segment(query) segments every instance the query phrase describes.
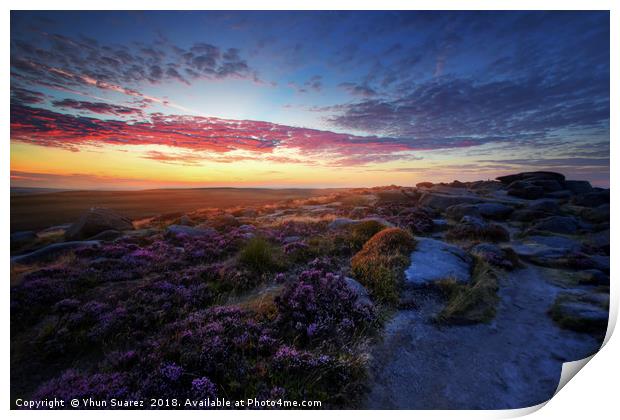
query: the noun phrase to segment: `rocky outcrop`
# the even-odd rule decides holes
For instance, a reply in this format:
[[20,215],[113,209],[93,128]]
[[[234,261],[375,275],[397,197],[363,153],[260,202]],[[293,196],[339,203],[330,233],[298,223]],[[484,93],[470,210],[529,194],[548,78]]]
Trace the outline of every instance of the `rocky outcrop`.
[[579,228],[579,224],[578,220],[574,217],[570,216],[559,216],[550,216],[538,221],[533,224],[531,229],[535,231],[542,231],[565,234],[575,234]]
[[475,204],[484,201],[479,197],[472,194],[461,194],[461,195],[431,192],[425,192],[418,202],[418,206],[424,206],[440,210],[444,210],[451,206],[462,204]]
[[411,266],[405,271],[406,281],[406,285],[416,287],[429,285],[438,280],[449,278],[453,279],[459,283],[468,283],[471,278],[471,274],[472,258],[464,251],[459,247],[437,240],[429,238],[418,237],[415,251],[411,255]]
[[131,220],[110,209],[104,208],[92,208],[81,216],[75,223],[73,223],[65,233],[66,240],[72,241],[86,239],[108,230],[115,230],[119,231],[134,230]]
[[521,181],[526,180],[530,181],[537,180],[550,180],[554,181],[563,182],[565,179],[564,175],[559,173],[543,171],[537,171],[533,172],[526,172],[515,174],[497,177],[496,179],[506,186],[516,181]]

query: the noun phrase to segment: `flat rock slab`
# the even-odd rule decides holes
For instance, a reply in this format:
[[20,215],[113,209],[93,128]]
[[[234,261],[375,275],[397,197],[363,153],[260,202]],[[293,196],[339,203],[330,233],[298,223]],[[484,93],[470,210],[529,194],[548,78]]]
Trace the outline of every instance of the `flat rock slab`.
[[466,283],[470,281],[471,275],[472,258],[463,250],[455,246],[435,239],[418,237],[416,249],[411,255],[411,264],[405,272],[406,278],[406,284],[410,286],[424,286],[438,280],[450,277],[461,283]]
[[520,242],[516,242],[512,244],[512,248],[520,257],[531,258],[541,257],[548,258],[560,258],[579,251],[582,245],[579,241],[561,236],[530,236]]

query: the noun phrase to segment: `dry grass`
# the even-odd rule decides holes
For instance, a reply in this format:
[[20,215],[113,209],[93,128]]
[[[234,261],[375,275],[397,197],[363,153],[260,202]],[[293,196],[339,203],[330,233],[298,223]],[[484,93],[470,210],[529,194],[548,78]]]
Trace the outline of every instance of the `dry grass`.
[[478,259],[476,263],[470,284],[459,284],[453,279],[447,279],[437,282],[437,286],[447,296],[447,301],[445,306],[436,317],[436,320],[441,323],[452,324],[471,324],[489,322],[495,317],[496,312],[496,308],[499,302],[499,298],[497,294],[499,288],[496,274],[488,264]]

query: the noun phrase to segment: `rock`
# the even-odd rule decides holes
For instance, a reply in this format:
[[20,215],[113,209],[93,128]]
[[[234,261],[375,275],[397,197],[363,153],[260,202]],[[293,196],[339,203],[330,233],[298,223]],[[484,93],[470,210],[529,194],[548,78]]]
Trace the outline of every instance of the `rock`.
[[511,186],[507,191],[508,195],[520,198],[527,199],[534,199],[543,198],[545,195],[545,190],[541,187],[533,185],[526,183]]
[[90,238],[87,239],[89,240],[110,241],[112,241],[122,236],[122,232],[121,232],[117,230],[106,230]]
[[575,194],[583,194],[592,191],[592,187],[590,182],[586,181],[568,180],[564,182],[564,187],[568,190]]
[[559,182],[555,180],[548,180],[528,180],[527,182],[532,185],[543,188],[545,192],[549,193],[556,192],[563,190],[563,183]]
[[540,199],[532,202],[527,208],[528,210],[536,212],[555,213],[559,212],[559,205],[557,200],[551,199]]
[[484,217],[495,220],[505,220],[514,211],[513,207],[504,204],[498,203],[484,203],[477,205],[480,214]]
[[465,251],[453,245],[437,240],[428,238],[416,237],[417,243],[415,251],[411,255],[411,264],[405,272],[406,280],[406,284],[414,287],[428,285],[438,280],[448,278],[452,278],[459,283],[468,283],[471,278],[471,273],[472,259]]
[[482,201],[479,197],[469,194],[470,195],[465,194],[457,195],[448,194],[432,192],[425,192],[419,200],[418,205],[425,206],[440,210],[444,210],[451,206],[462,204],[475,204]]
[[64,242],[48,245],[35,251],[25,254],[17,256],[11,258],[11,264],[29,264],[49,261],[56,257],[69,251],[88,247],[95,248],[100,246],[100,241],[71,241],[69,242]]
[[505,185],[511,184],[512,182],[522,180],[552,180],[562,182],[565,180],[565,176],[559,173],[540,171],[534,172],[527,172],[516,174],[497,177],[496,179]]
[[[473,247],[470,251],[471,254],[478,257],[492,265],[500,267],[509,270],[515,269],[518,263],[517,258],[512,257],[508,252],[494,244],[486,243],[482,243]],[[512,255],[516,257],[513,251]]]
[[571,216],[550,216],[536,222],[532,225],[532,230],[539,231],[544,231],[556,233],[573,234],[577,232],[579,225],[577,219]]
[[81,216],[75,223],[73,223],[65,233],[66,239],[72,241],[88,238],[108,230],[118,230],[116,231],[134,230],[131,220],[110,209],[102,208],[92,208]]
[[606,330],[609,316],[609,295],[597,293],[577,292],[579,293],[563,293],[558,296],[555,301],[549,312],[552,318],[560,327],[576,331],[604,335]]
[[429,188],[433,187],[434,184],[431,182],[420,182],[416,184],[417,189],[418,188]]
[[529,222],[547,217],[551,214],[543,211],[532,210],[528,208],[524,209],[515,210],[511,216],[511,220],[523,222]]
[[594,253],[603,253],[609,256],[610,250],[610,231],[611,230],[607,229],[602,231],[591,234],[588,235],[585,242],[586,248],[590,248]]
[[609,280],[610,282],[609,276],[602,271],[597,269],[589,269],[587,270],[582,270],[577,273],[577,276],[579,284],[587,285],[602,286],[610,286]]
[[175,237],[180,235],[184,235],[192,237],[197,237],[208,236],[213,235],[217,233],[215,229],[211,228],[202,228],[194,227],[179,225],[170,225],[166,230],[166,236],[171,236]]
[[609,189],[594,189],[593,191],[583,194],[575,195],[572,200],[572,204],[580,206],[589,207],[596,207],[600,206],[604,204],[609,204],[610,200],[610,194]]
[[572,256],[579,252],[581,248],[581,243],[573,239],[557,236],[530,236],[520,242],[513,243],[512,247],[518,256],[534,263],[545,266],[550,266],[561,265],[563,262],[557,260],[563,260]]
[[461,220],[465,215],[472,216],[481,216],[478,206],[474,204],[459,204],[448,207],[445,212],[446,217],[453,220]]
[[610,206],[608,202],[597,207],[592,208],[590,207],[583,209],[579,214],[582,218],[588,221],[596,223],[610,222]]
[[546,196],[553,199],[557,199],[566,200],[571,198],[573,194],[571,191],[567,190],[559,190],[561,191],[556,191],[547,193]]
[[332,230],[336,230],[341,229],[350,225],[357,222],[349,218],[337,218],[333,220],[328,224],[328,229]]
[[10,246],[11,248],[24,246],[32,242],[38,238],[34,231],[21,231],[15,232],[10,234]]
[[373,305],[368,293],[367,289],[360,283],[356,280],[349,277],[345,277],[345,281],[347,285],[357,296],[356,304],[363,306],[371,306]]

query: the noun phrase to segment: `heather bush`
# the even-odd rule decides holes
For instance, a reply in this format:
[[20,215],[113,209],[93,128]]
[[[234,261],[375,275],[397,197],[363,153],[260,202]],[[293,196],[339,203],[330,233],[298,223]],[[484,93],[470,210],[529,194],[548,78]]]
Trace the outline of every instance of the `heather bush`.
[[374,298],[381,302],[394,303],[398,300],[399,288],[404,270],[409,263],[409,255],[415,246],[415,241],[409,233],[399,228],[390,228],[381,231],[373,236],[351,260],[351,270],[354,277],[369,289]]
[[303,347],[319,347],[327,345],[343,346],[348,344],[354,336],[369,328],[375,320],[375,313],[373,307],[359,303],[357,294],[349,288],[343,277],[317,269],[313,269],[302,272],[296,282],[289,284],[281,295],[275,298],[275,302],[278,312],[276,323],[281,334],[285,337]]

